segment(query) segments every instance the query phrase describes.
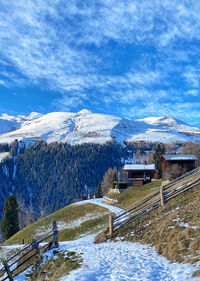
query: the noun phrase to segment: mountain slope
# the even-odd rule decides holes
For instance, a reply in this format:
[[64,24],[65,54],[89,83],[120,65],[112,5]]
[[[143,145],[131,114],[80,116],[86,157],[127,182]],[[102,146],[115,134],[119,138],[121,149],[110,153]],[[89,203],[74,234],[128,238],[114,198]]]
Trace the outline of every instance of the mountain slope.
[[25,122],[34,120],[34,119],[38,118],[43,115],[42,114],[34,112],[31,113],[27,115],[22,115],[14,116],[6,114],[1,114],[0,117],[0,134],[4,134],[8,132],[14,131],[20,128]]
[[163,117],[152,117],[134,120],[127,118],[123,118],[109,115],[93,113],[85,109],[84,109],[77,113],[55,112],[44,115],[37,113],[32,113],[28,115],[11,116],[4,114],[0,116],[0,143],[11,143],[16,139],[28,142],[34,142],[40,140],[44,140],[49,143],[57,141],[58,142],[67,142],[71,144],[94,143],[98,143],[102,144],[111,141],[115,141],[119,143],[135,141],[145,141],[169,143],[175,141],[195,141],[200,140],[200,128],[188,125],[181,121],[169,116]]
[[[88,219],[88,212],[94,216],[98,213],[104,217],[104,223],[107,222],[105,214],[106,210],[90,204],[86,201],[84,205],[71,205],[31,225],[20,232],[8,241],[7,244],[21,242],[21,238],[31,230],[31,235],[41,230],[41,226],[48,226],[50,220],[64,221],[67,219],[72,226],[70,231],[75,234],[77,229],[73,229],[73,221],[85,216],[88,220],[87,225],[81,224],[82,230],[77,234],[86,237],[77,240],[61,242],[57,252],[63,253],[68,258],[67,252],[74,252],[82,258],[79,269],[71,271],[68,276],[68,271],[63,271],[63,263],[56,263],[60,257],[54,254],[52,250],[45,253],[45,259],[42,264],[42,270],[38,266],[38,272],[43,274],[33,280],[46,280],[48,275],[48,280],[58,280],[52,277],[48,265],[48,261],[51,261],[51,268],[55,263],[57,268],[61,272],[62,280],[140,280],[193,280],[192,275],[195,275],[195,269],[198,273],[199,267],[195,259],[196,267],[189,264],[180,264],[176,262],[169,262],[165,257],[158,255],[154,249],[147,245],[129,242],[137,240],[139,235],[144,235],[145,231],[142,228],[139,221],[139,229],[127,229],[120,235],[123,237],[117,237],[115,243],[108,241],[106,243],[94,244],[94,235],[88,236],[87,230],[91,233],[96,228],[94,227],[91,232],[91,220],[93,226],[97,226],[99,229],[104,225],[95,220]],[[185,238],[187,247],[188,239],[194,245],[196,241],[191,237],[195,232],[197,235],[193,236],[198,239],[198,235],[197,229],[191,228],[196,230],[190,234],[190,230],[185,231],[186,226],[185,219],[187,219],[187,214],[180,208],[175,210],[176,204],[172,204],[167,208],[159,212],[159,219],[151,218],[144,226],[148,231],[148,236],[155,240],[159,234],[157,224],[163,224],[167,233],[162,232],[163,242],[167,241],[173,238],[175,240],[174,236],[167,237],[170,232],[173,228],[167,226],[172,226],[176,227],[175,224],[180,224],[179,230],[183,228],[180,237],[184,237],[180,243],[174,240],[175,246],[181,244],[181,248],[184,246],[183,241]],[[178,204],[183,207],[187,201],[189,204],[188,197],[184,198],[182,195],[178,197]],[[18,280],[24,280],[28,273],[30,277],[30,269],[18,276]],[[152,224],[156,227],[156,238],[153,231],[147,228]],[[14,249],[15,245],[8,247],[2,247],[0,251],[3,253],[11,247]],[[191,225],[197,226],[198,221],[190,221]],[[68,233],[68,228],[62,230]],[[197,196],[193,201],[197,203]],[[190,198],[195,198],[192,193]],[[67,239],[72,239],[67,234]],[[75,214],[74,208],[78,208]],[[67,214],[73,214],[72,218]],[[178,216],[179,220],[175,220]],[[191,258],[188,262],[192,262]],[[173,251],[173,246],[170,250]]]
[[143,216],[141,216],[136,220],[131,222],[120,229],[114,234],[117,239],[122,236],[124,240],[135,242],[135,241],[153,245],[156,249],[158,253],[163,255],[172,261],[187,262],[200,266],[200,255],[199,251],[200,243],[200,235],[199,237],[200,225],[199,219],[200,213],[199,207],[200,189],[200,185],[197,186],[188,191],[180,194],[165,204],[164,207],[161,207]]
[[[102,180],[105,173],[110,167],[116,167],[120,169],[122,165],[121,159],[127,157],[126,149],[119,145],[109,144],[104,145],[92,144],[85,144],[77,146],[72,146],[66,143],[55,143],[47,145],[45,142],[40,142],[30,146],[23,152],[14,157],[10,157],[0,162],[0,219],[1,217],[4,201],[11,193],[15,194],[21,202],[23,211],[26,215],[31,205],[35,213],[40,216],[41,212],[46,215],[59,209],[72,202],[74,199],[81,198],[85,192],[86,185],[90,194],[95,189]],[[16,150],[19,150],[17,143],[16,144]],[[23,219],[22,224],[26,221]]]

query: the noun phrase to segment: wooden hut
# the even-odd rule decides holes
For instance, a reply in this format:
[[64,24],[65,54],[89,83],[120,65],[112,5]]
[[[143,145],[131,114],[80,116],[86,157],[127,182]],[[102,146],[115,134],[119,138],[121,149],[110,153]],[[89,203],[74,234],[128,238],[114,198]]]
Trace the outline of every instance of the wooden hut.
[[193,155],[176,155],[164,154],[166,155],[162,155],[160,160],[161,162],[162,172],[162,176],[163,180],[173,179],[172,178],[174,177],[170,178],[173,171],[175,178],[175,173],[178,176],[189,171],[194,169],[195,167],[195,161],[198,159]]
[[151,178],[156,178],[156,174],[157,174],[155,167],[155,164],[146,165],[144,164],[126,164],[123,169],[126,172],[128,176],[128,181],[129,185],[138,186],[140,186],[151,181],[153,179]]

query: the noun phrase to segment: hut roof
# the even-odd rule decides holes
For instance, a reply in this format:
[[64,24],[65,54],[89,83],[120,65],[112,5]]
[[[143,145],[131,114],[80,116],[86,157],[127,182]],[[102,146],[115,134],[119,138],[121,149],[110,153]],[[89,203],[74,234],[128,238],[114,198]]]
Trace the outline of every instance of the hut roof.
[[179,154],[181,155],[175,155],[165,154],[161,156],[166,159],[168,161],[177,161],[181,160],[179,161],[183,160],[181,161],[190,160],[197,160],[197,158],[193,155],[188,155],[190,154],[186,155],[182,154],[183,155]]
[[132,170],[155,170],[155,164],[147,164],[149,165],[141,164],[126,164],[123,169],[127,171]]

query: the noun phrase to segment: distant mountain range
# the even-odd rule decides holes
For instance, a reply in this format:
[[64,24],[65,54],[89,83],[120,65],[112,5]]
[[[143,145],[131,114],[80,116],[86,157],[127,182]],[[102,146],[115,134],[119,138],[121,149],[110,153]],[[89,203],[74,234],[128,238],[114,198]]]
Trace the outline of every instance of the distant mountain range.
[[102,144],[114,140],[118,143],[136,141],[144,141],[168,143],[175,141],[185,142],[186,141],[200,141],[200,128],[188,125],[185,123],[170,116],[162,117],[152,117],[134,120],[127,118],[123,118],[109,115],[93,113],[85,109],[84,109],[77,113],[59,112],[49,113],[45,115],[33,112],[27,115],[21,115],[13,116],[6,114],[0,115],[0,143],[11,143],[16,139],[33,143],[40,140],[44,140],[49,143],[57,141],[58,142],[66,142],[72,144],[94,143],[98,143]]

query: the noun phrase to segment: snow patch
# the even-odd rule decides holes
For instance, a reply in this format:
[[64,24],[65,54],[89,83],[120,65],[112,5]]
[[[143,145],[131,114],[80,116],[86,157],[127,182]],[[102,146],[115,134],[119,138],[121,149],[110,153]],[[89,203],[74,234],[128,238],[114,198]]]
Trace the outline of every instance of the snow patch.
[[124,210],[118,207],[107,204],[102,202],[103,199],[101,198],[97,198],[99,199],[95,199],[85,200],[74,203],[76,205],[80,205],[90,203],[98,205],[103,207],[107,209],[111,212],[116,214],[119,213],[123,212]]
[[181,227],[189,228],[196,229],[200,229],[200,227],[196,226],[192,226],[187,223],[182,222],[178,225]]
[[[59,231],[66,229],[73,229],[77,227],[81,226],[82,223],[86,221],[98,218],[103,216],[107,213],[98,212],[95,213],[89,213],[86,215],[76,220],[74,220],[68,223],[64,221],[57,221],[57,226]],[[52,225],[50,222],[48,225],[37,228],[35,232],[35,235],[38,236],[42,235],[52,230]],[[85,234],[84,235],[85,237]]]
[[0,155],[0,162],[2,162],[5,158],[9,156],[11,154],[8,152],[1,152]]

